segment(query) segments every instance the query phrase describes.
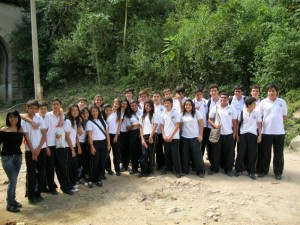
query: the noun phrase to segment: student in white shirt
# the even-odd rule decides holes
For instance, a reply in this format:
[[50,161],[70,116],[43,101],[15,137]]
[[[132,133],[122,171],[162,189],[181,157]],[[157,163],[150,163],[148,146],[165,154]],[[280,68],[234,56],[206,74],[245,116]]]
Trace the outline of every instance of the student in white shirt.
[[96,105],[99,109],[101,112],[104,102],[103,96],[99,94],[96,94],[98,95],[94,95],[96,96],[94,97],[92,105]]
[[286,102],[282,99],[278,97],[278,87],[274,84],[270,84],[266,87],[267,91],[268,97],[261,101],[259,108],[261,114],[263,119],[262,124],[262,161],[261,172],[258,177],[263,177],[268,175],[271,158],[272,148],[273,146],[273,169],[275,176],[275,180],[281,180],[284,167],[284,153],[283,155],[284,147],[284,142],[285,136],[284,123],[286,119],[287,115],[287,107]]
[[163,150],[163,140],[161,131],[160,126],[162,113],[165,111],[165,108],[161,101],[161,96],[159,91],[155,91],[152,95],[152,99],[154,103],[154,111],[156,114],[158,118],[158,122],[157,131],[156,130],[157,136],[156,134],[157,139],[155,142],[155,151],[157,168],[155,169],[159,170],[162,169],[165,165],[165,158]]
[[129,103],[127,99],[123,99],[121,103],[121,114],[122,122],[120,132],[120,151],[121,159],[120,161],[122,164],[120,168],[121,172],[124,171],[128,170],[129,161],[130,157],[130,144],[129,140],[130,132],[127,130],[126,123],[127,118],[126,115],[129,115],[130,111],[130,107]]
[[139,177],[147,176],[148,175],[152,172],[153,172],[154,160],[155,138],[158,121],[156,114],[154,112],[154,105],[153,101],[149,100],[145,102],[144,107],[143,114],[140,118],[139,120],[140,128],[140,132],[142,147],[142,156],[140,160],[141,166],[141,171],[139,175]]
[[82,130],[82,134],[78,136],[80,146],[83,154],[79,155],[79,159],[80,183],[83,183],[84,181],[88,181],[87,178],[89,169],[90,161],[90,153],[88,147],[87,138],[88,140],[87,134],[86,127],[89,117],[89,111],[87,107],[85,107],[80,110],[81,124]]
[[236,139],[237,131],[237,115],[236,111],[232,106],[228,104],[229,95],[226,93],[221,93],[221,101],[219,106],[214,106],[212,110],[210,111],[208,120],[211,126],[215,128],[221,129],[220,134],[220,140],[216,143],[211,143],[212,147],[213,155],[213,159],[210,170],[208,175],[212,175],[219,171],[221,161],[225,162],[224,163],[224,172],[229,176],[233,176],[232,170],[233,162],[234,156],[233,158],[234,150],[234,140]]
[[133,89],[132,88],[129,88],[125,89],[124,93],[125,97],[129,103],[133,102],[134,101],[133,98]]
[[244,108],[245,96],[243,95],[244,91],[243,86],[241,85],[236,85],[234,88],[234,96],[230,97],[229,102],[229,104],[233,106],[235,109],[237,113],[237,117],[243,109]]
[[138,102],[139,100],[139,113],[142,114],[143,114],[144,104],[148,99],[149,95],[148,91],[146,90],[141,90],[139,93]]
[[140,135],[140,131],[139,126],[140,128],[139,121],[140,116],[138,109],[138,101],[134,101],[130,103],[130,106],[131,110],[130,115],[127,116],[126,123],[127,130],[130,132],[130,152],[131,158],[130,156],[132,168],[129,173],[132,174],[138,173],[139,159],[141,158],[142,152],[141,148],[142,150]]
[[79,108],[77,104],[72,104],[68,107],[67,112],[65,118],[64,124],[65,138],[65,147],[66,155],[68,166],[68,174],[72,188],[71,191],[76,192],[78,191],[76,184],[79,180],[78,167],[78,153],[80,156],[82,152],[81,148],[77,134],[78,127],[81,127],[79,113]]
[[99,187],[103,186],[102,185],[102,176],[104,176],[105,170],[106,159],[111,147],[110,142],[110,136],[108,132],[108,128],[101,115],[98,106],[91,106],[90,111],[89,120],[86,125],[86,129],[88,137],[88,143],[90,151],[90,159],[89,178],[88,187],[93,189],[93,182]]
[[[256,172],[257,150],[257,143],[261,143],[261,117],[259,111],[255,109],[256,105],[256,99],[252,97],[248,97],[245,101],[246,108],[241,112],[238,119],[239,123],[239,134],[237,137],[237,142],[239,143],[239,147],[237,153],[235,168],[236,172],[235,176],[239,176],[243,173],[244,166],[246,166],[248,173],[249,177],[254,180],[256,179],[255,172]],[[247,165],[243,165],[246,160]]]
[[203,118],[201,114],[198,110],[195,110],[195,106],[192,100],[187,99],[184,104],[184,110],[181,116],[181,121],[182,133],[181,133],[183,162],[182,169],[185,174],[189,174],[190,170],[190,162],[192,161],[196,171],[197,175],[202,178],[204,177],[205,170],[201,151],[200,146],[203,139],[203,128],[204,130]]
[[80,97],[77,103],[77,104],[79,108],[79,110],[84,109],[82,108],[87,107],[87,99],[83,97],[81,97],[81,99]]
[[178,110],[172,109],[173,99],[169,97],[165,98],[164,99],[164,105],[166,109],[167,110],[163,113],[162,118],[161,129],[164,141],[165,158],[166,166],[165,170],[162,171],[162,175],[167,173],[167,171],[172,171],[172,164],[175,171],[176,177],[179,178],[181,177],[180,159],[179,148],[179,132],[180,120],[180,116],[177,111]]
[[207,119],[207,115],[208,111],[207,102],[203,97],[203,90],[200,88],[198,88],[195,92],[195,97],[193,101],[193,102],[195,105],[195,109],[201,113],[203,120],[204,129],[203,132],[203,138],[201,146],[202,157],[204,155],[205,149],[206,146],[209,140],[210,129],[208,127]]
[[25,156],[27,169],[26,182],[26,192],[28,200],[32,205],[43,200],[41,193],[44,188],[45,177],[46,155],[46,136],[47,128],[45,123],[43,119],[35,114],[39,107],[38,101],[34,100],[29,100],[26,105],[27,111],[27,116],[38,125],[38,129],[34,129],[29,122],[22,120],[22,127],[24,132],[26,143],[25,150]]
[[[207,114],[206,116],[207,122],[209,117],[209,112],[211,111],[213,107],[220,104],[219,88],[217,84],[213,84],[209,85],[209,92],[211,97],[207,100]],[[208,136],[204,135],[204,139],[207,139],[206,141],[206,145],[207,157],[210,162],[211,164],[213,159],[213,158],[211,146],[211,142],[208,140],[209,138],[209,134]],[[207,132],[210,133],[212,127],[208,122],[207,127]]]

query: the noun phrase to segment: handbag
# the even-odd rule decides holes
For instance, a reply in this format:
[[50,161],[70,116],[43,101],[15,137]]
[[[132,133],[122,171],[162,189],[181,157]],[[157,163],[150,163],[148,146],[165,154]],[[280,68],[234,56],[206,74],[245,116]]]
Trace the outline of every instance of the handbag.
[[[209,141],[212,143],[217,143],[219,141],[220,135],[220,129],[216,128],[211,128],[210,134],[209,137]],[[218,108],[216,105],[216,115],[220,117],[217,112],[217,108]],[[221,118],[220,121],[221,123]]]
[[55,137],[56,149],[61,148],[65,148],[65,132],[63,127],[57,127],[56,130]]

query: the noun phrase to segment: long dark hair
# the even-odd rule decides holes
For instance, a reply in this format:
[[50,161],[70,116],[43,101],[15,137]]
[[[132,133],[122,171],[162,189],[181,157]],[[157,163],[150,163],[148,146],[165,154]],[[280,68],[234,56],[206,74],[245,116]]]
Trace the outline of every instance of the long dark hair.
[[124,120],[125,115],[127,118],[129,116],[131,112],[130,113],[131,109],[130,104],[128,100],[127,99],[123,99],[121,102],[121,106],[122,108],[122,103],[125,102],[127,103],[127,107],[124,112],[122,120],[123,118]]
[[119,107],[116,112],[117,114],[117,121],[118,123],[121,119],[121,101],[117,98],[116,97],[113,101],[113,104],[117,102],[119,103]]
[[187,112],[185,108],[186,103],[189,102],[191,103],[192,107],[191,114],[193,118],[195,114],[195,106],[194,102],[190,99],[188,99],[184,102],[183,111],[183,117]]
[[[69,106],[67,110],[66,117],[65,119],[69,119],[71,122],[72,127],[74,128],[76,123],[77,127],[80,126],[80,118],[79,114],[80,112],[79,108],[77,104],[72,104],[70,105]],[[72,115],[71,110],[72,112],[72,108],[77,108],[78,110],[78,116],[74,118]]]
[[94,105],[90,107],[89,110],[89,120],[93,121],[94,119],[92,116],[92,110],[94,109],[98,110],[98,118],[103,126],[105,128],[106,128],[106,124],[103,119],[102,115],[99,108],[95,105]]
[[83,107],[80,111],[80,116],[82,127],[85,131],[86,121],[85,122],[82,116],[82,114],[86,111],[89,113],[88,107]]
[[143,122],[145,118],[148,113],[145,108],[146,104],[149,104],[151,108],[150,112],[149,113],[149,119],[151,123],[153,117],[154,111],[154,104],[152,100],[149,100],[145,102],[144,105],[143,113],[142,118],[142,120]]
[[18,121],[16,125],[17,129],[17,131],[20,131],[21,129],[21,119],[20,115],[18,111],[14,110],[15,111],[8,112],[6,118],[6,125],[7,127],[11,127],[11,125],[9,121],[9,117],[12,115],[13,115],[18,118]]

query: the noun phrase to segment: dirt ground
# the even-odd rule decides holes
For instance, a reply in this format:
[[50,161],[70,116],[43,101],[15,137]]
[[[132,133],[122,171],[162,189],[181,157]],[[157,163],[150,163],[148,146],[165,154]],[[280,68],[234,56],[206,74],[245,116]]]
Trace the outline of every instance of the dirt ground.
[[[17,187],[17,199],[24,205],[20,213],[11,213],[6,211],[6,194],[7,184],[3,184],[7,179],[2,167],[0,167],[0,224],[36,224],[124,224],[137,225],[166,224],[238,224],[283,224],[287,225],[300,224],[300,153],[285,150],[285,170],[281,181],[275,180],[272,170],[268,176],[254,181],[247,177],[246,173],[241,177],[229,177],[221,173],[203,178],[197,177],[193,174],[177,179],[173,174],[161,175],[157,171],[152,177],[139,178],[135,175],[129,175],[129,172],[124,172],[121,177],[107,175],[108,179],[103,182],[103,187],[90,189],[85,185],[79,185],[79,191],[73,196],[60,193],[57,197],[50,194],[43,194],[44,201],[34,205],[29,205],[27,200],[24,196],[25,190],[25,160],[22,166]],[[205,162],[207,167],[209,162]]]

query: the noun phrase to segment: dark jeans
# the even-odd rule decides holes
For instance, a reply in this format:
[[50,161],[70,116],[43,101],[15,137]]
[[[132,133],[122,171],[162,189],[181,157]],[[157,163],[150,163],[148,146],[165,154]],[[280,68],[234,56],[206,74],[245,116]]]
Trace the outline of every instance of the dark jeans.
[[48,187],[49,191],[52,191],[56,189],[57,187],[57,186],[54,180],[55,178],[55,152],[54,152],[56,148],[55,146],[50,146],[49,148],[51,153],[50,158],[48,155],[46,158],[46,184]]
[[87,143],[80,143],[80,144],[82,150],[82,154],[80,155],[78,155],[79,164],[79,168],[81,167],[80,179],[81,178],[85,178],[89,171],[90,159],[90,153],[88,149]]
[[120,135],[120,145],[121,161],[123,168],[127,169],[128,167],[130,156],[130,138],[129,140],[130,135],[130,131],[128,132],[121,132]]
[[212,160],[210,169],[215,172],[218,172],[220,167],[221,162],[223,162],[224,169],[225,173],[228,172],[232,172],[233,158],[234,147],[233,149],[234,143],[233,134],[228,134],[230,135],[220,135],[220,140],[216,143],[211,143],[212,149]]
[[72,157],[72,152],[70,148],[68,147],[66,147],[66,158],[68,167],[68,171],[67,171],[70,182],[71,187],[73,187],[77,183],[79,178],[78,173],[78,155],[76,147],[75,150],[76,154],[75,157]]
[[211,129],[207,127],[204,127],[203,134],[203,138],[201,146],[202,156],[203,156],[205,152],[205,148],[206,148],[208,157],[209,160],[210,158],[210,154],[211,156],[210,149],[208,146],[209,141],[209,137],[210,131]]
[[[240,141],[239,142],[239,147],[237,150],[237,155],[235,167],[236,172],[242,172],[244,168],[245,165],[249,174],[254,174],[256,170],[255,167],[256,167],[257,155],[257,135],[255,135],[251,133],[246,133],[244,134],[240,134],[239,137]],[[244,164],[244,162],[247,162],[247,165]]]
[[107,155],[107,140],[105,139],[106,140],[101,140],[93,141],[93,144],[96,150],[96,152],[93,156],[91,153],[90,158],[89,177],[89,181],[92,182],[102,181],[101,180],[101,175],[103,175],[105,171],[105,166]]
[[68,162],[66,158],[67,152],[66,148],[59,148],[54,150],[55,164],[55,169],[57,177],[61,187],[59,188],[64,192],[69,192],[71,189],[72,188],[68,173],[69,173],[68,166]]
[[[113,142],[113,140],[116,134],[109,134],[110,136],[110,141],[111,147],[113,154],[113,159],[114,167],[116,172],[120,172],[120,139],[119,135],[116,143]],[[107,171],[111,171],[111,161],[109,156],[106,160],[106,169]]]
[[183,159],[183,163],[182,168],[184,173],[188,174],[190,171],[190,162],[192,161],[198,175],[201,174],[205,173],[204,164],[201,150],[200,149],[200,142],[198,142],[197,138],[187,138],[181,137],[182,141],[183,155],[182,153]]
[[139,129],[135,129],[130,132],[130,140],[131,154],[131,158],[132,170],[138,170],[139,160],[141,157],[142,153],[141,140],[139,136],[140,134]]
[[7,191],[7,196],[6,200],[7,202],[7,206],[9,206],[15,201],[16,195],[16,190],[17,180],[21,166],[22,162],[22,155],[11,155],[9,156],[2,156],[2,165],[5,172],[7,176],[9,181]]
[[166,166],[166,170],[168,171],[172,171],[172,164],[175,172],[176,173],[180,173],[181,171],[180,166],[180,162],[179,143],[179,139],[173,139],[172,142],[164,142],[165,158]]
[[163,168],[165,165],[165,157],[163,149],[163,139],[162,134],[157,134],[157,139],[155,147],[156,161],[158,169],[159,168]]
[[[25,154],[26,165],[27,169],[26,180],[27,198],[32,198],[39,195],[43,191],[45,182],[45,178],[46,158],[46,148],[42,148],[36,162],[34,159],[33,161],[32,158],[32,152],[30,151],[26,151]],[[36,190],[36,186],[37,184],[37,188]]]
[[268,174],[269,170],[270,162],[271,161],[272,147],[273,145],[273,170],[275,175],[280,175],[283,173],[284,163],[284,157],[283,153],[284,149],[284,143],[285,135],[271,135],[263,134],[262,137],[262,162],[261,173]]
[[154,162],[154,158],[155,140],[156,139],[155,134],[153,138],[154,141],[151,145],[148,140],[149,140],[149,135],[144,135],[144,139],[147,140],[146,143],[148,146],[146,149],[143,145],[142,148],[142,155],[140,160],[141,166],[141,172],[145,174],[148,174],[153,173]]

